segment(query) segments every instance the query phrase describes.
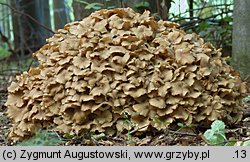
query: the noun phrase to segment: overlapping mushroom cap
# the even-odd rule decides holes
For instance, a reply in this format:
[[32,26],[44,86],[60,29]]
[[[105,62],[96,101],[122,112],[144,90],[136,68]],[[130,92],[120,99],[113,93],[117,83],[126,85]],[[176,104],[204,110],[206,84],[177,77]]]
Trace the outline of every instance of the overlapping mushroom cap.
[[[52,37],[47,40],[47,44],[33,55],[41,62],[38,67],[33,68],[17,77],[17,82],[13,82],[8,89],[9,95],[6,103],[8,116],[13,120],[13,126],[9,136],[14,140],[21,140],[32,135],[40,128],[51,126],[62,133],[77,134],[87,131],[104,132],[109,135],[132,129],[138,129],[138,131],[145,131],[155,128],[159,130],[165,129],[172,123],[176,121],[188,124],[195,123],[209,123],[217,119],[222,119],[228,123],[238,122],[242,117],[242,93],[246,93],[246,86],[241,80],[237,72],[232,69],[221,57],[221,53],[208,43],[204,43],[203,39],[195,34],[187,34],[178,28],[178,24],[161,20],[155,21],[148,11],[139,14],[128,8],[126,9],[102,10],[95,12],[81,21],[67,24]],[[130,120],[133,124],[129,124],[124,120]]]

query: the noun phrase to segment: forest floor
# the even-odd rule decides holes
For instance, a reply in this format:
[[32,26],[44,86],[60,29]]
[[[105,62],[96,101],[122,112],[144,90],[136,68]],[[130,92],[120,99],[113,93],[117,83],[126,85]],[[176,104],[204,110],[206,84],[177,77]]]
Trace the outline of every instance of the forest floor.
[[[89,134],[85,134],[79,137],[65,138],[65,136],[58,134],[56,135],[63,141],[63,145],[79,145],[112,146],[112,145],[119,146],[123,146],[127,145],[134,146],[132,145],[141,146],[145,145],[150,146],[158,146],[175,145],[188,146],[186,145],[201,146],[208,145],[208,144],[203,135],[206,129],[187,127],[177,127],[174,129],[168,129],[162,132],[156,131],[152,131],[145,134],[138,136],[133,134],[121,134],[114,137],[108,137],[99,135],[91,136]],[[7,98],[7,88],[10,83],[14,77],[18,73],[14,72],[9,72],[8,74],[1,72],[0,68],[0,146],[13,145],[7,138],[9,131],[11,127],[11,123],[10,119],[6,115],[6,108],[4,104]],[[225,129],[227,139],[233,136],[236,141],[244,141],[250,137],[250,117],[244,117],[241,122],[233,127],[226,127],[226,131]],[[250,102],[245,104],[245,108],[248,109],[250,108]],[[226,140],[225,143],[220,144],[224,146],[227,142]]]

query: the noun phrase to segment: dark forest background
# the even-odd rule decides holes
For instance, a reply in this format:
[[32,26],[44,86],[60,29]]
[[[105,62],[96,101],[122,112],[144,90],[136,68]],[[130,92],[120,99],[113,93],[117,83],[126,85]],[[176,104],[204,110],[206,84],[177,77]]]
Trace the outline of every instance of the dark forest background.
[[62,28],[66,23],[74,21],[80,20],[87,16],[92,12],[103,8],[130,7],[139,12],[143,12],[145,9],[150,10],[153,16],[157,19],[173,21],[181,24],[181,28],[188,32],[195,32],[201,35],[207,41],[211,42],[217,48],[223,48],[223,52],[224,56],[230,56],[232,48],[232,20],[233,4],[232,0],[218,0],[214,1],[208,0],[95,0],[97,1],[89,0],[0,0],[0,59],[2,60],[6,59],[10,61],[16,60],[17,61],[26,60],[32,53],[38,49],[44,44],[46,39],[55,33],[57,29]]

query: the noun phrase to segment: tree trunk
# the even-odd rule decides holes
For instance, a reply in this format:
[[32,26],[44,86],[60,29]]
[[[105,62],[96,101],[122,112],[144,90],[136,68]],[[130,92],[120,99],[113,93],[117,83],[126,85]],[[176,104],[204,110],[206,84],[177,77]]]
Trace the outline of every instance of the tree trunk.
[[[10,25],[11,24],[11,20],[9,19],[11,19],[11,15],[9,14],[11,10],[10,9],[6,7],[7,8],[5,8],[7,12],[5,13],[9,15],[6,17],[5,23],[6,21],[6,26],[7,30],[8,30],[6,34],[10,41],[11,39],[11,31],[12,33]],[[9,4],[8,0],[6,3]]]
[[232,65],[238,70],[239,70],[243,78],[247,76],[250,72],[250,32],[249,28],[250,24],[250,13],[249,15],[250,1],[248,0],[234,0],[233,22],[233,38],[232,59],[233,61]]
[[[51,18],[50,13],[49,0],[39,0],[38,2],[41,9],[40,8],[41,12],[40,10],[39,22],[47,27],[51,29]],[[45,29],[40,26],[39,26],[40,28],[43,32],[43,36],[44,38],[48,38],[48,37],[52,36],[52,33]]]
[[[44,29],[41,25],[44,25],[50,28],[50,18],[48,13],[49,11],[48,4],[48,0],[21,0],[23,1],[16,0],[12,0],[11,3],[12,6],[24,14],[17,13],[13,11],[12,12],[12,22],[14,34],[14,44],[15,50],[23,59],[24,55],[30,54],[40,48],[45,42],[46,38],[48,38],[51,34],[48,30]],[[36,19],[38,23],[35,22],[23,14],[29,15],[35,19]]]
[[[75,20],[77,21],[81,20],[89,15],[94,11],[96,10],[90,9],[88,10],[84,9],[85,4],[82,3],[77,0],[73,0],[72,6],[73,8]],[[84,0],[89,3],[93,3],[93,0]]]
[[64,26],[68,21],[66,12],[66,8],[65,5],[64,0],[55,0],[53,1],[54,11],[54,19],[55,29],[59,29],[64,27]]
[[193,8],[193,0],[188,0],[189,10],[190,18],[193,18],[194,17]]
[[166,20],[168,19],[168,13],[171,6],[171,1],[173,0],[149,0],[149,2],[151,10],[152,15],[153,13],[157,13],[156,18]]

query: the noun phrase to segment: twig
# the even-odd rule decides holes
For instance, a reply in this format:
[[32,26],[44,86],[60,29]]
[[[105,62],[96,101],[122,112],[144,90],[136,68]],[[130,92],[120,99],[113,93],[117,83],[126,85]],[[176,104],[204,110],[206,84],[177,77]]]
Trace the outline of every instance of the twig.
[[[184,28],[186,26],[193,25],[191,24],[197,23],[208,20],[208,19],[215,18],[218,16],[221,16],[219,15],[223,14],[227,12],[223,12],[215,15],[213,15],[209,17],[205,18],[194,17],[194,19],[196,18],[198,20],[194,20],[184,23],[180,25],[180,28]],[[189,17],[188,19],[190,19]]]
[[13,11],[17,13],[25,16],[30,19],[34,22],[50,32],[54,34],[55,32],[46,26],[42,24],[34,18],[28,14],[25,13],[20,11],[13,7],[8,4],[0,2],[0,4],[6,6],[12,10]]
[[[10,68],[6,69],[0,70],[0,75],[6,75],[5,72],[14,72],[12,71],[17,72],[23,72],[19,69],[13,69]],[[0,61],[1,61],[1,60],[0,59]]]
[[13,49],[9,40],[2,32],[0,29],[0,33],[1,39],[3,42],[7,43],[7,45],[9,49],[9,50],[13,55],[15,53],[14,49]]
[[132,134],[138,131],[139,130],[140,130],[148,126],[149,125],[144,125],[146,126],[138,127],[129,133]]
[[227,11],[223,11],[217,14],[210,16],[206,18],[200,18],[200,16],[192,17],[184,17],[177,19],[173,20],[173,22],[178,22],[182,20],[189,19],[197,19],[206,20],[210,18],[214,18],[223,14],[226,14],[230,12],[231,12],[232,14],[233,10],[229,10]]
[[195,136],[196,138],[197,134],[186,132],[180,132],[169,130],[168,129],[169,132],[175,134],[182,135]]
[[25,70],[28,71],[31,67],[34,61],[33,58],[30,64],[29,64],[28,69]]
[[250,74],[248,74],[244,79],[243,77],[243,81],[248,81],[250,77]]
[[[216,143],[216,145],[220,145],[218,146],[224,145],[230,142],[243,142],[243,143],[250,140],[250,139],[246,139],[244,140],[225,140],[224,142]],[[204,141],[208,144],[210,144],[209,141],[205,140]],[[212,144],[212,146],[213,146],[213,145]],[[214,144],[214,146],[215,146],[215,145]]]
[[191,12],[194,11],[198,11],[206,8],[215,7],[220,7],[224,6],[222,7],[226,6],[225,7],[234,5],[232,4],[219,4],[217,5],[211,5],[198,8],[192,9],[190,9],[180,14],[182,14],[182,15],[187,13],[191,11]]

